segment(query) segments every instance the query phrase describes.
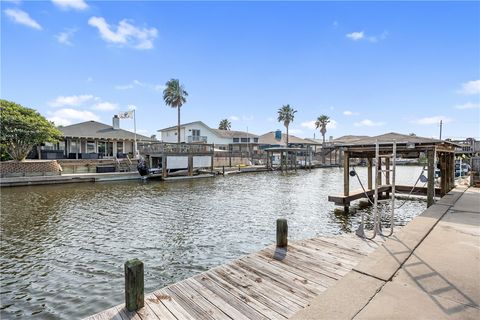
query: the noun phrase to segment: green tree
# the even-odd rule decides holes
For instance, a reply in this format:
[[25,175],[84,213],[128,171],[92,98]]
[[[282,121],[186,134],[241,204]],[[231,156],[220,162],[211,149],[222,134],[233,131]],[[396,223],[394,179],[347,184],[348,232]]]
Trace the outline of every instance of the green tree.
[[186,98],[188,95],[183,86],[180,84],[178,79],[172,79],[166,82],[166,87],[163,92],[163,98],[166,105],[173,108],[177,108],[178,116],[178,120],[177,133],[178,143],[180,143],[180,109],[185,102],[186,104]]
[[317,129],[320,128],[320,133],[322,134],[323,140],[322,149],[325,142],[325,135],[327,131],[327,126],[329,122],[330,124],[330,119],[329,117],[325,115],[322,115],[318,117],[315,123],[315,125]]
[[224,119],[220,121],[219,126],[219,130],[230,130],[231,128],[231,123],[228,119]]
[[283,105],[278,111],[278,122],[283,122],[283,123],[286,128],[286,144],[288,148],[289,142],[289,126],[292,121],[293,123],[295,112],[296,114],[297,110],[294,110],[288,103],[287,105]]
[[62,133],[54,126],[54,124],[46,119],[36,111],[6,100],[0,100],[0,143],[4,149],[13,160],[23,161],[34,146],[47,142],[57,142],[62,137]]

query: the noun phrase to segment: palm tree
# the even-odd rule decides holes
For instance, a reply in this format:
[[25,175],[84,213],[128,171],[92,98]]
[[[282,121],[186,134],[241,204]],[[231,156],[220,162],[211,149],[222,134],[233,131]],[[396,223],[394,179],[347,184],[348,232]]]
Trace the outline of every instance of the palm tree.
[[327,131],[326,126],[327,128],[328,123],[330,123],[330,119],[329,117],[325,115],[322,115],[318,117],[315,123],[316,129],[320,128],[320,133],[322,134],[323,140],[322,147],[325,143],[325,135]]
[[219,126],[219,130],[230,130],[231,128],[231,123],[228,119],[224,119],[220,121]]
[[278,121],[283,123],[286,128],[286,145],[288,148],[289,140],[288,135],[289,130],[289,126],[291,122],[293,122],[294,118],[294,114],[298,111],[292,108],[288,103],[287,105],[283,105],[278,111]]
[[178,79],[172,79],[166,82],[166,87],[163,92],[163,98],[166,105],[173,108],[177,108],[178,114],[178,122],[177,133],[178,143],[180,143],[180,109],[185,102],[188,95],[183,86],[180,84]]

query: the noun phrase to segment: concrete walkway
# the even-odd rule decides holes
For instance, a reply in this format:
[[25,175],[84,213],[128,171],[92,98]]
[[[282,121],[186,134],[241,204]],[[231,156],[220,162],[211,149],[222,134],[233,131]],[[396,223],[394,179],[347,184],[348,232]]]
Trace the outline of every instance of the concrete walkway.
[[480,189],[457,187],[411,222],[366,258],[342,279],[314,300],[311,305],[294,315],[293,319],[480,319]]

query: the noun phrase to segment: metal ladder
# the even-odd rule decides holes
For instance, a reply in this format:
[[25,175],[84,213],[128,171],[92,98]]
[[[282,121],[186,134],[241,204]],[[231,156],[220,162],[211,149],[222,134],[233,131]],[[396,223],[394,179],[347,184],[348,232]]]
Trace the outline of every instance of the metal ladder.
[[[361,219],[361,223],[356,231],[356,234],[361,237],[371,240],[375,238],[377,234],[380,234],[381,236],[388,237],[392,235],[394,231],[394,221],[395,199],[395,189],[396,167],[396,141],[392,141],[393,150],[392,154],[387,155],[391,160],[391,168],[387,170],[378,169],[381,168],[380,148],[378,140],[376,140],[375,155],[376,164],[375,177],[374,202],[373,205],[373,223],[374,223],[372,236],[368,236],[365,232],[365,217],[366,213],[362,211]],[[381,218],[381,214],[378,210],[378,200],[379,176],[384,172],[392,172],[391,183],[391,201],[390,224],[390,231],[387,235],[382,233]],[[385,154],[383,157],[385,158]]]

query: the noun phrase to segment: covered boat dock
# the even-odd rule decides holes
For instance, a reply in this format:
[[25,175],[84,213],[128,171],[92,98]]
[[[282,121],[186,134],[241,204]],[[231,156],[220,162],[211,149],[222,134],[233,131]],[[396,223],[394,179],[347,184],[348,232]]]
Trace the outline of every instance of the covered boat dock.
[[[374,193],[372,174],[375,166],[375,176],[378,186],[379,198],[390,193],[392,189],[390,173],[391,159],[393,152],[393,143],[396,142],[396,152],[393,156],[406,159],[419,158],[421,154],[425,154],[427,158],[427,187],[405,186],[395,185],[395,193],[406,193],[427,196],[427,207],[431,206],[434,202],[435,195],[443,196],[454,187],[455,153],[456,145],[447,141],[395,133],[388,133],[379,136],[362,138],[347,144],[338,146],[344,151],[343,166],[344,170],[343,177],[344,190],[342,195],[329,195],[328,200],[342,207],[348,212],[351,201],[363,198],[372,198]],[[365,190],[350,191],[350,159],[367,159],[367,186]],[[440,188],[435,188],[435,162],[439,163],[441,181]],[[379,158],[375,161],[377,141],[379,146]],[[386,173],[385,178],[382,182],[382,172]]]

